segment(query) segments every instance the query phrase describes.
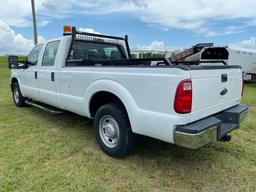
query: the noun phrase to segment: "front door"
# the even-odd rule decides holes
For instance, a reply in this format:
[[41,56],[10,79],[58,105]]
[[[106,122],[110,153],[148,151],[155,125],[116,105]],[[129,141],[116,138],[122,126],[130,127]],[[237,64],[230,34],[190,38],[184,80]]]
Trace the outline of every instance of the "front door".
[[53,106],[58,107],[58,103],[56,91],[55,71],[56,61],[55,61],[60,41],[58,39],[57,41],[53,41],[48,43],[46,46],[43,56],[41,64],[42,65],[38,67],[38,93],[39,101]]
[[39,44],[31,51],[26,61],[28,68],[25,69],[21,69],[20,73],[19,71],[19,79],[22,92],[23,96],[33,99],[37,100],[37,69],[38,61],[42,58],[40,57],[41,53],[43,44]]

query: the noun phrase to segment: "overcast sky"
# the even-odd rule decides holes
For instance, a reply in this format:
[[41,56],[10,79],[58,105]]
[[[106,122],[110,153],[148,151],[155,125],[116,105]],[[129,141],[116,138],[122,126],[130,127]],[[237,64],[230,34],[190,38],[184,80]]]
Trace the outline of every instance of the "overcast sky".
[[[218,45],[234,45],[249,48],[256,48],[256,0],[216,0],[212,1],[206,0],[127,0],[55,0],[35,0],[38,22],[38,32],[40,36],[40,41],[61,36],[63,25],[73,25],[88,31],[121,36],[128,33],[131,47],[136,48],[160,49],[169,48],[178,48],[189,47],[197,43],[204,42],[213,42]],[[0,9],[0,54],[26,54],[33,46],[33,33],[30,0],[6,0],[1,2]]]

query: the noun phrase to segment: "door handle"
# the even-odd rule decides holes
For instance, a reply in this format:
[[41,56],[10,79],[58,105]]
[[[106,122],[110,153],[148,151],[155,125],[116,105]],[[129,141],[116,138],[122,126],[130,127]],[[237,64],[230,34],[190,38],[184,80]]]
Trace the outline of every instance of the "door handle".
[[38,79],[38,74],[36,70],[35,72],[35,77],[34,75],[35,79]]
[[51,81],[55,81],[55,79],[54,72],[51,72]]
[[228,90],[227,88],[224,88],[220,93],[221,96],[223,96],[227,94]]

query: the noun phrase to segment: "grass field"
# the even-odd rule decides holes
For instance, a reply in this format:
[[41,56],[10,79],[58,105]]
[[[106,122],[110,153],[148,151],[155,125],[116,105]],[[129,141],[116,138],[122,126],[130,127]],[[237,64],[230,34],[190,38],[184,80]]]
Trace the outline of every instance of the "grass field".
[[134,153],[123,159],[113,159],[103,154],[96,143],[92,127],[92,122],[85,118],[69,113],[62,115],[53,115],[32,107],[16,108],[13,104],[9,84],[9,70],[7,69],[6,58],[0,58],[0,177],[0,192],[17,191],[83,191],[150,191],[154,192],[167,191],[233,191],[256,191],[256,84],[246,84],[243,102],[250,105],[250,112],[248,117],[242,124],[241,129],[232,133],[232,141],[228,143],[217,142],[195,151],[185,149],[166,143],[147,138],[141,138]]

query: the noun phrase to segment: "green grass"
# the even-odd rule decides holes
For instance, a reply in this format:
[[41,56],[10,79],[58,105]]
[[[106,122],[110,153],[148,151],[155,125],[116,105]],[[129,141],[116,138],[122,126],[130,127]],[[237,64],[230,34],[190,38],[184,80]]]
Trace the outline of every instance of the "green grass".
[[240,129],[232,133],[232,141],[228,143],[217,142],[195,151],[147,138],[140,139],[135,152],[125,159],[113,159],[103,154],[96,143],[91,123],[88,119],[69,113],[62,115],[53,115],[32,107],[16,108],[13,104],[9,84],[9,70],[7,69],[6,58],[0,58],[0,177],[0,192],[17,191],[91,191],[150,191],[154,192],[163,191],[233,191],[256,191],[256,84],[246,85],[244,98],[243,102],[250,105],[250,112],[248,117],[242,124]]

